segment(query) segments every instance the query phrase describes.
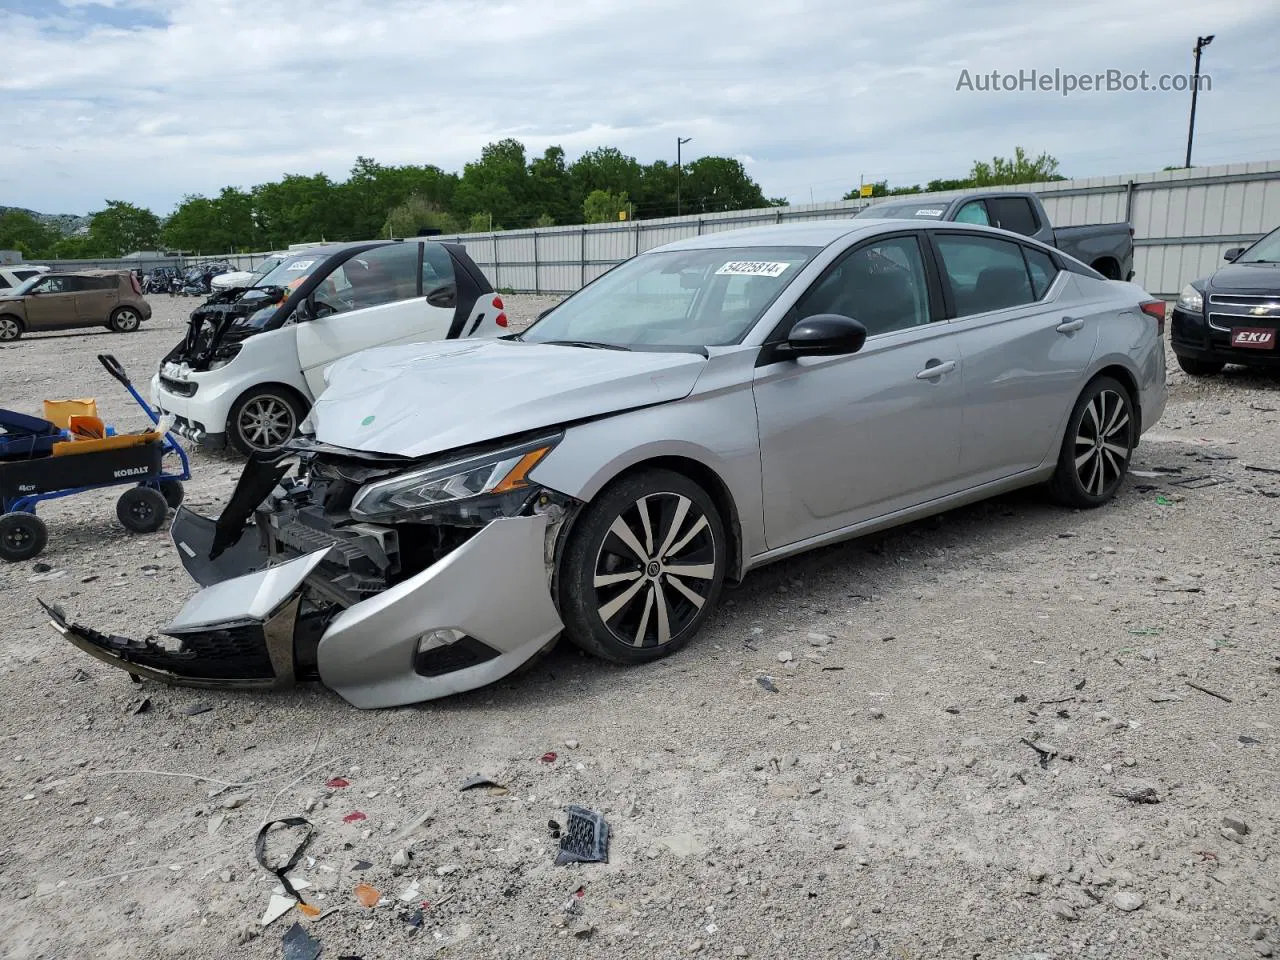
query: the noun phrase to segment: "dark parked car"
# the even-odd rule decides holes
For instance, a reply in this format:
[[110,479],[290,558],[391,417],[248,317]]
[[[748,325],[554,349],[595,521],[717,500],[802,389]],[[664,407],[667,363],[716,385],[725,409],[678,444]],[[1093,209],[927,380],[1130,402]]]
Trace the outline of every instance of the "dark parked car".
[[1184,287],[1174,308],[1171,323],[1171,345],[1181,369],[1192,376],[1208,376],[1220,372],[1227,363],[1280,369],[1280,351],[1276,348],[1280,333],[1280,227],[1248,247],[1228,249],[1224,258],[1231,263],[1207,277],[1193,281]]
[[130,271],[86,270],[88,271],[47,273],[29,279],[20,286],[0,297],[0,342],[16,340],[24,333],[104,326],[118,332],[133,332],[152,315],[151,307],[144,297],[136,276]]

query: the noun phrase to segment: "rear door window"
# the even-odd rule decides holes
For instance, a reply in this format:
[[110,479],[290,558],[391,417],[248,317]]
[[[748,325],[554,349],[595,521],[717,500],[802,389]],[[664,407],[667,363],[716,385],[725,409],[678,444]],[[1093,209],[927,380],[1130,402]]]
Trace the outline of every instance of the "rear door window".
[[438,243],[427,242],[423,244],[422,273],[422,293],[427,295],[445,288],[454,287],[456,283],[452,258],[444,247]]
[[957,213],[955,218],[956,222],[984,225],[991,225],[986,205],[983,200],[975,200],[964,204]]
[[1047,293],[1058,273],[1058,269],[1049,255],[1040,250],[1024,247],[1023,250],[1031,280],[1034,295],[1036,300],[1042,299]]
[[1023,256],[1021,244],[999,238],[959,234],[943,234],[935,238],[942,261],[944,277],[951,285],[957,318],[1029,304],[1038,299],[1034,294],[1027,264]]
[[1006,230],[1028,236],[1034,235],[1039,228],[1038,220],[1029,200],[1024,197],[996,197],[987,200],[989,210],[994,219],[994,225]]

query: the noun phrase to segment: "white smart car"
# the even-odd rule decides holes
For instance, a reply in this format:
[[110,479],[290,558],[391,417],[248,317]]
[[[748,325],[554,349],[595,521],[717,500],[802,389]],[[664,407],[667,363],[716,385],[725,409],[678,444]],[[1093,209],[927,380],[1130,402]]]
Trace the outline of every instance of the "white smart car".
[[248,288],[216,293],[192,313],[186,336],[163,360],[152,382],[152,401],[162,412],[174,415],[176,433],[196,443],[213,447],[231,446],[248,456],[270,454],[294,436],[323,385],[323,370],[340,358],[376,346],[505,333],[507,322],[501,299],[461,245],[413,239],[324,245],[290,254]]

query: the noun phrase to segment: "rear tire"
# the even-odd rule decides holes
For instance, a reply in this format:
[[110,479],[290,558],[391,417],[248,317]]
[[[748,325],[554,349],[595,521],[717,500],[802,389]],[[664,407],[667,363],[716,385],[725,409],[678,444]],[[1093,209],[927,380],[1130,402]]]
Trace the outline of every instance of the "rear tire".
[[0,315],[0,342],[8,342],[15,341],[21,338],[23,331],[23,324],[17,317],[7,314],[5,315]]
[[120,523],[128,530],[135,533],[151,533],[157,531],[164,525],[167,515],[168,505],[164,497],[158,490],[148,487],[137,487],[126,490],[117,501],[117,516]]
[[1112,500],[1123,483],[1138,436],[1135,406],[1127,388],[1112,377],[1101,376],[1090,382],[1077,401],[1068,422],[1056,470],[1050,482],[1051,495],[1062,505],[1077,508],[1095,508]]
[[121,307],[112,313],[109,322],[109,328],[118,333],[127,333],[137,331],[141,324],[141,317],[137,310],[130,307]]
[[38,556],[46,548],[48,537],[47,528],[43,521],[34,514],[14,512],[0,516],[0,560],[12,563],[21,562]]
[[691,479],[669,470],[654,469],[639,473],[617,482],[588,504],[570,532],[559,570],[560,609],[566,636],[580,648],[603,659],[622,665],[658,660],[678,650],[696,634],[718,600],[727,567],[729,547],[722,519],[710,495]]
[[1179,366],[1183,372],[1191,376],[1200,377],[1212,376],[1221,372],[1225,366],[1225,362],[1197,359],[1178,355],[1176,359]]

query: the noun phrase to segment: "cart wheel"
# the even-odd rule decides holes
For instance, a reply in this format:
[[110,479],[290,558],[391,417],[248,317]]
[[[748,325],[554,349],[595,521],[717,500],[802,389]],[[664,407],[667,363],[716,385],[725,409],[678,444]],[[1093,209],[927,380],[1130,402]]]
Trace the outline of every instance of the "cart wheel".
[[122,494],[117,503],[117,516],[121,524],[127,529],[136,533],[148,533],[157,531],[163,526],[166,518],[168,506],[164,496],[157,490],[147,487],[135,487]]
[[175,510],[180,507],[184,499],[184,487],[181,481],[169,478],[159,480],[159,491],[169,507]]
[[40,518],[33,514],[15,512],[0,516],[0,559],[11,563],[24,561],[39,555],[47,544],[48,535],[46,526]]

